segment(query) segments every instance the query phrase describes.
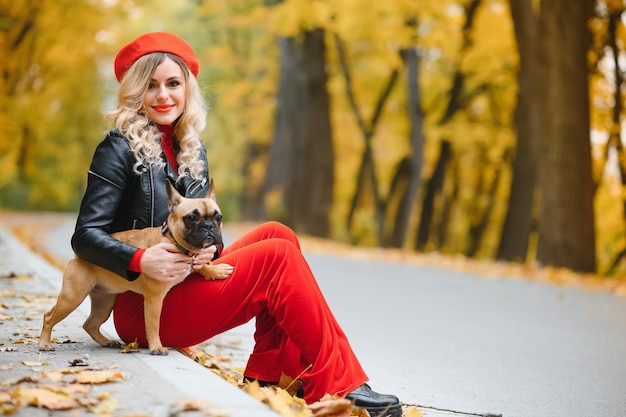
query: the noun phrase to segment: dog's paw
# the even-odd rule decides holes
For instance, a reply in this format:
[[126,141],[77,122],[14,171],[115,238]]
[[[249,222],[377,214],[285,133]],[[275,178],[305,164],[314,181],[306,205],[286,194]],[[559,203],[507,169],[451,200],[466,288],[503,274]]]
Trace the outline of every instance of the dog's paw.
[[234,270],[234,266],[227,264],[224,263],[220,264],[214,264],[206,266],[203,270],[204,270],[202,274],[206,279],[213,280],[218,279],[220,280],[228,278]]
[[150,349],[150,354],[152,355],[161,356],[165,356],[169,354],[169,352],[167,348],[163,347],[158,347],[160,348]]
[[53,342],[40,342],[38,347],[39,351],[54,351],[55,349],[52,343]]

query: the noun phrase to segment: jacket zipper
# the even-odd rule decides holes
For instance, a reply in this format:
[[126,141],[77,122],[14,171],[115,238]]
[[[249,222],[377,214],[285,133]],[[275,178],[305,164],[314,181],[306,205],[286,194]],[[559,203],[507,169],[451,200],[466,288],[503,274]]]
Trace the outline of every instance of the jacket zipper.
[[155,195],[154,187],[154,183],[152,167],[150,167],[152,166],[148,167],[149,172],[150,186],[151,197],[150,218],[150,226],[154,228],[154,193]]
[[186,195],[190,196],[191,195],[199,188],[203,188],[207,181],[206,177],[205,179],[204,177],[202,180],[191,185],[190,186],[187,190]]

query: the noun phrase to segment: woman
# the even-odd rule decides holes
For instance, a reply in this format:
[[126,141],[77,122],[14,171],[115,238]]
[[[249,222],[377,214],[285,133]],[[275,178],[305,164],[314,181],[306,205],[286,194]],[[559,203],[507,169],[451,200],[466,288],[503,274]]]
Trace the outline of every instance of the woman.
[[[317,401],[326,393],[344,396],[375,416],[382,412],[397,417],[402,413],[398,397],[374,393],[366,383],[368,379],[328,306],[302,253],[296,236],[289,228],[276,222],[262,224],[225,248],[209,247],[193,259],[182,253],[172,243],[164,243],[148,248],[136,248],[114,239],[110,234],[117,231],[162,225],[167,216],[166,181],[171,181],[181,194],[191,198],[205,196],[208,186],[208,168],[206,152],[198,136],[205,126],[206,110],[197,81],[199,65],[193,49],[182,39],[170,33],[156,32],[143,35],[121,49],[115,58],[115,74],[119,82],[118,107],[109,116],[116,126],[97,147],[88,175],[88,182],[72,240],[72,246],[77,255],[133,281],[142,272],[157,280],[171,281],[186,271],[190,264],[196,269],[213,260],[235,265],[234,272],[227,280],[207,281],[194,272],[182,283],[174,287],[165,299],[161,319],[161,338],[164,345],[181,348],[197,344],[252,319],[256,318],[255,345],[244,372],[245,378],[264,384],[277,383],[282,373],[294,377],[300,375],[304,398],[309,403]],[[132,293],[118,295],[114,311],[114,323],[119,336],[127,343],[136,340],[146,346],[142,296]]]

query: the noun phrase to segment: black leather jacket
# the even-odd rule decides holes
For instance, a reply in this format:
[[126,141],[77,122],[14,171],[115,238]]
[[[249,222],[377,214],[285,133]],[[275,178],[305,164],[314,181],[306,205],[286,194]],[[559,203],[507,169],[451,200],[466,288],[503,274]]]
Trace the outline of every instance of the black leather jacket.
[[128,270],[129,262],[137,249],[110,236],[111,233],[125,230],[161,226],[168,216],[168,203],[165,181],[169,179],[183,196],[191,198],[204,197],[208,190],[208,165],[204,146],[201,152],[201,157],[205,163],[205,170],[201,180],[194,180],[187,176],[180,177],[167,162],[164,169],[153,166],[140,166],[140,175],[134,171],[133,167],[136,161],[128,141],[115,129],[110,131],[96,149],[88,174],[87,188],[82,201],[74,234],[71,241],[74,252],[80,257],[130,280],[136,279],[139,274]]

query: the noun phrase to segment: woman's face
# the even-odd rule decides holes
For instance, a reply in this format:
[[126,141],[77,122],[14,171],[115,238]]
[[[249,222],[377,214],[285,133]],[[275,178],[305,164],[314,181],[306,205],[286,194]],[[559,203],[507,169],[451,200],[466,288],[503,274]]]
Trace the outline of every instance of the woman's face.
[[185,103],[185,94],[186,88],[182,69],[177,63],[169,58],[166,58],[156,69],[149,83],[143,102],[148,117],[152,122],[162,125],[172,125],[184,111]]

